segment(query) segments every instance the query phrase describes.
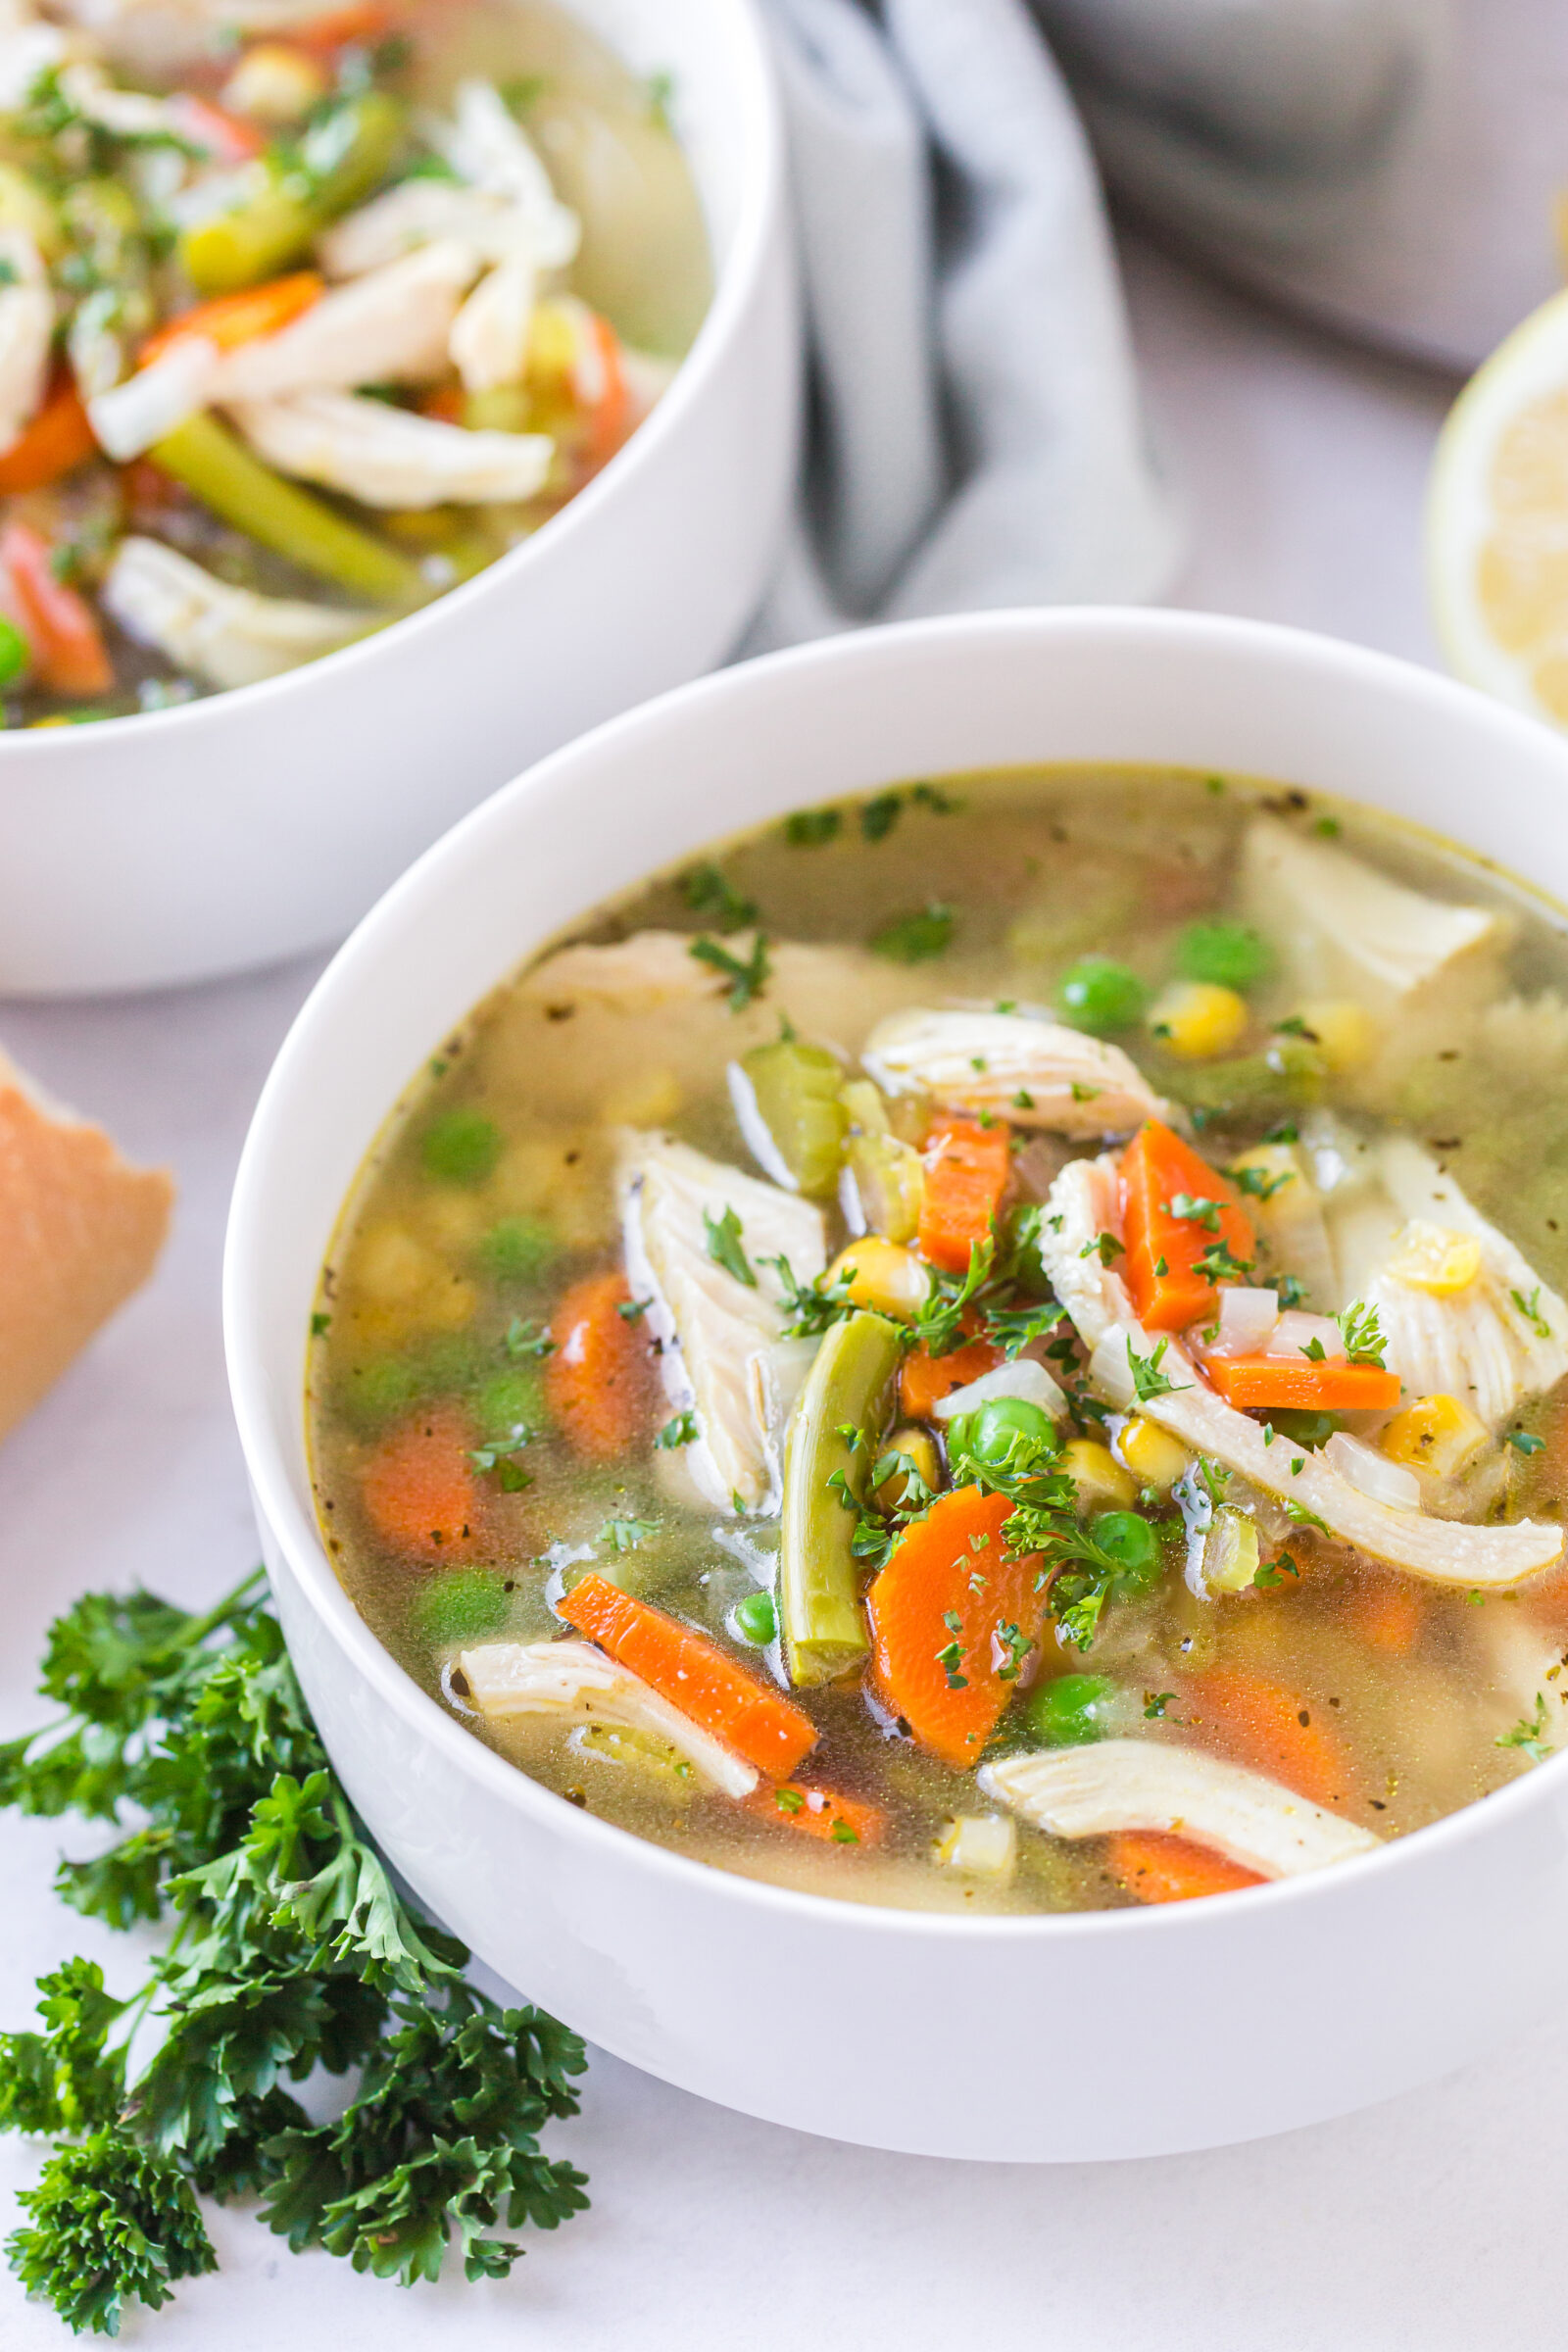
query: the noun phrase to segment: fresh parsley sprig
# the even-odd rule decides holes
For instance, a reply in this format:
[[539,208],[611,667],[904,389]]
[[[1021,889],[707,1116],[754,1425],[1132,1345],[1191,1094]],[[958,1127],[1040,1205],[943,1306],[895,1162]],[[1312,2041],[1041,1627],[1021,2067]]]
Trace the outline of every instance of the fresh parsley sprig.
[[[296,2248],[318,2244],[383,2278],[433,2279],[455,2241],[469,2278],[504,2275],[523,2249],[497,2230],[555,2226],[584,2206],[582,2176],[538,2149],[541,2124],[575,2112],[581,2041],[535,2009],[504,2010],[462,1980],[468,1953],[403,1900],[337,1783],[305,1706],[257,1574],[204,1615],[145,1593],[85,1596],[51,1629],[40,1688],[64,1711],[41,1731],[0,1746],[0,1800],[33,1815],[140,1816],[103,1856],[58,1869],[61,1897],[114,1928],[171,1920],[174,1933],[130,2000],[110,1995],[97,1964],[74,1958],[39,1981],[39,2030],[0,2035],[0,2126],[56,2143],[6,2249],[16,2273],[76,2330],[116,2333],[128,2301],[159,2309],[177,2281],[217,2267],[199,2199],[260,2195],[263,2219]],[[288,2088],[318,2069],[359,2079],[334,2120],[316,2125]],[[150,2061],[133,2071],[130,2041],[146,2022],[162,2036]]]

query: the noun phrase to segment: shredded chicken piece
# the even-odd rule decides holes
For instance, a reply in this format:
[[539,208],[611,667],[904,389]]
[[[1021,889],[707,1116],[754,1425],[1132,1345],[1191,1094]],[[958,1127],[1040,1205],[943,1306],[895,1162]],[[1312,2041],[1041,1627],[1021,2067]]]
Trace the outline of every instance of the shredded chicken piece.
[[[782,1284],[777,1266],[762,1261],[783,1255],[798,1281],[813,1281],[827,1262],[823,1213],[812,1204],[660,1134],[628,1130],[622,1141],[619,1173],[628,1276],[634,1297],[650,1299],[647,1326],[661,1345],[661,1371],[673,1410],[694,1409],[700,1438],[682,1456],[700,1492],[719,1508],[753,1510],[775,1503],[779,1487],[781,1432],[811,1349],[783,1340]],[[750,1287],[710,1253],[710,1227],[731,1211],[740,1224],[740,1245],[756,1278]]]
[[1498,954],[1510,935],[1502,917],[1487,909],[1454,906],[1408,889],[1341,850],[1303,836],[1275,818],[1259,817],[1250,828],[1242,858],[1243,892],[1250,917],[1278,944],[1290,982],[1306,998],[1350,997],[1376,1013],[1408,1015],[1416,997],[1442,981],[1457,1000],[1476,990],[1494,991]]
[[1014,1125],[1081,1137],[1125,1133],[1165,1107],[1129,1057],[1120,1049],[1076,1030],[1039,1018],[995,1012],[911,1008],[884,1021],[868,1039],[861,1057],[868,1072],[888,1094],[927,1093],[942,1107],[1002,1115]]
[[[1317,1453],[1296,1449],[1282,1438],[1268,1444],[1262,1426],[1224,1402],[1201,1379],[1180,1341],[1166,1337],[1158,1371],[1174,1388],[1140,1400],[1140,1409],[1198,1452],[1211,1455],[1366,1554],[1437,1583],[1503,1589],[1555,1562],[1565,1541],[1560,1526],[1526,1521],[1504,1526],[1473,1526],[1380,1504],[1359,1492]],[[1090,1351],[1120,1342],[1147,1361],[1160,1342],[1137,1321],[1122,1276],[1102,1264],[1096,1237],[1120,1231],[1119,1163],[1109,1154],[1069,1164],[1053,1188],[1041,1232],[1041,1254],[1057,1296]]]
[[102,592],[102,603],[130,637],[161,651],[183,669],[223,690],[275,676],[348,644],[381,623],[385,615],[267,597],[224,583],[164,543],[132,534],[122,541]]
[[523,233],[516,207],[503,197],[476,188],[417,177],[403,182],[339,220],[317,241],[317,258],[328,276],[348,280],[384,267],[435,242],[458,242],[488,262],[498,263],[516,250]]
[[126,463],[152,447],[208,403],[221,365],[221,356],[213,341],[195,334],[178,340],[145,368],[88,398],[86,405],[94,434],[106,454],[117,463]]
[[[1386,1339],[1385,1361],[1413,1395],[1452,1394],[1466,1403],[1494,1431],[1529,1397],[1551,1390],[1568,1372],[1568,1302],[1547,1287],[1520,1251],[1474,1208],[1457,1184],[1414,1141],[1394,1136],[1375,1148],[1375,1165],[1382,1192],[1401,1223],[1370,1271],[1363,1266],[1359,1295],[1376,1307]],[[1432,1296],[1400,1279],[1397,1270],[1410,1236],[1423,1227],[1438,1227],[1479,1246],[1479,1270],[1470,1282],[1448,1296]],[[1356,1221],[1363,1247],[1379,1228],[1370,1218]],[[1344,1251],[1348,1275],[1351,1251]]]
[[538,272],[529,255],[520,252],[504,261],[481,280],[459,313],[449,339],[450,356],[469,393],[480,393],[520,381],[526,364],[530,329],[538,293]]
[[279,332],[245,343],[225,356],[213,383],[212,398],[223,404],[276,399],[299,392],[347,389],[366,384],[437,381],[447,370],[450,334],[463,297],[482,267],[471,245],[445,238],[330,291]]
[[1133,1830],[1173,1834],[1209,1848],[1269,1880],[1298,1875],[1376,1850],[1382,1841],[1371,1833],[1325,1810],[1262,1774],[1224,1762],[1203,1752],[1151,1740],[1121,1739],[1007,1758],[980,1769],[980,1786],[1047,1834],[1071,1840]]
[[564,268],[575,256],[580,240],[580,224],[575,214],[557,199],[544,164],[495,87],[482,79],[467,79],[458,87],[453,121],[427,117],[421,127],[448,164],[470,185],[508,200],[518,212],[530,240],[534,262],[540,270]]
[[476,1707],[491,1719],[538,1713],[583,1723],[599,1723],[651,1733],[676,1748],[714,1787],[734,1799],[746,1796],[758,1786],[759,1773],[641,1681],[586,1641],[563,1640],[533,1643],[493,1643],[463,1651],[460,1663]]
[[[1488,1656],[1492,1689],[1497,1703],[1497,1731],[1500,1736],[1529,1727],[1529,1737],[1552,1752],[1568,1747],[1568,1656],[1561,1634],[1553,1638],[1516,1611],[1487,1612],[1475,1631]],[[1528,1756],[1530,1751],[1519,1741],[1520,1754]]]
[[546,435],[472,430],[401,411],[375,400],[342,392],[300,392],[288,398],[235,403],[231,411],[245,436],[264,458],[286,473],[326,484],[372,507],[417,510],[447,503],[477,504],[522,501],[537,495],[548,473],[555,443]]
[[9,450],[37,412],[47,384],[56,308],[41,256],[32,238],[19,226],[0,227],[0,264],[10,276],[0,287],[0,453]]

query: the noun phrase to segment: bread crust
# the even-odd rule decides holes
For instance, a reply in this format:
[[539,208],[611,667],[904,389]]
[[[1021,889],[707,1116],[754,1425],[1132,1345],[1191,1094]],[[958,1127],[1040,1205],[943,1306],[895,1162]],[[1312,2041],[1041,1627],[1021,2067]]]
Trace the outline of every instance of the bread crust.
[[102,1324],[150,1275],[167,1234],[174,1189],[169,1172],[131,1167],[105,1131],[50,1102],[0,1054],[0,1436],[30,1410]]

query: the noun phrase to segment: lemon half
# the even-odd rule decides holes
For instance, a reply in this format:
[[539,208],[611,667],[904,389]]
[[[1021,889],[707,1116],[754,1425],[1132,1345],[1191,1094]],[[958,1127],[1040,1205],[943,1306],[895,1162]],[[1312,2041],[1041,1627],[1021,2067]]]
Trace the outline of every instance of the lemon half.
[[1429,583],[1436,625],[1446,659],[1456,675],[1558,727],[1568,727],[1568,296],[1566,292],[1547,301],[1507,337],[1467,385],[1442,430],[1431,478],[1428,514]]

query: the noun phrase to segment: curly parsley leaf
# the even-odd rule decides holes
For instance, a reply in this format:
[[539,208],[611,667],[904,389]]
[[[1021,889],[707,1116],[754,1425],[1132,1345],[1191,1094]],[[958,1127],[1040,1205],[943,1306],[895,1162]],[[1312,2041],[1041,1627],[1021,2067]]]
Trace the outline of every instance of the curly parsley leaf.
[[744,1250],[742,1223],[732,1206],[727,1205],[717,1219],[705,1209],[703,1219],[707,1252],[710,1259],[747,1288],[757,1289],[757,1278]]
[[1511,1730],[1497,1736],[1494,1744],[1500,1747],[1520,1750],[1536,1762],[1544,1761],[1552,1752],[1547,1705],[1544,1692],[1538,1690],[1533,1714],[1517,1723]]
[[697,937],[690,945],[688,954],[716,972],[726,981],[725,998],[731,1011],[737,1013],[747,1008],[761,993],[771,975],[768,942],[760,930],[755,936],[750,956],[743,961],[718,942],[705,934]]
[[1376,1307],[1356,1300],[1336,1316],[1349,1361],[1369,1363],[1380,1369],[1384,1367],[1386,1340],[1380,1325]]

